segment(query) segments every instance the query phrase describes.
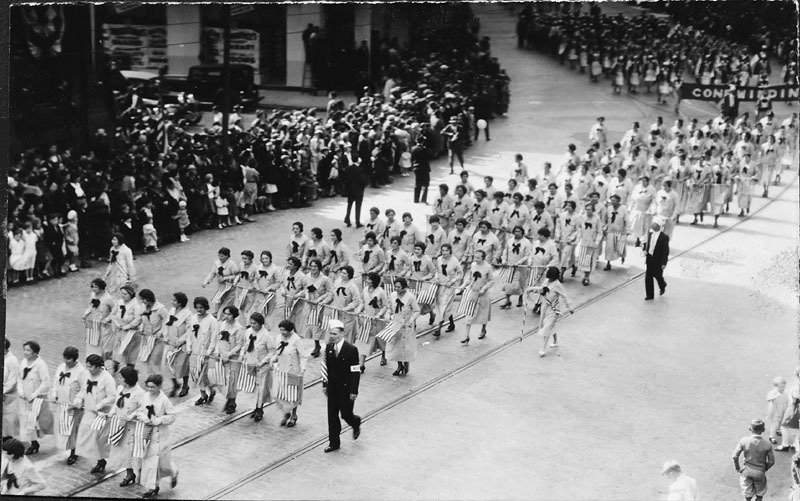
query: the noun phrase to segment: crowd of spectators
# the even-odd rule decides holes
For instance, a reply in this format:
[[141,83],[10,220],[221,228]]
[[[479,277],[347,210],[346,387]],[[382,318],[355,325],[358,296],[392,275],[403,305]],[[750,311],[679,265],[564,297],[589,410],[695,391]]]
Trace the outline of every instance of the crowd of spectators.
[[391,47],[382,90],[373,93],[368,90],[349,106],[333,95],[324,119],[314,109],[290,111],[258,111],[254,121],[248,124],[235,108],[230,117],[226,149],[220,114],[215,112],[212,125],[195,134],[160,119],[157,109],[147,108],[142,99],[120,116],[112,135],[100,128],[84,153],[69,145],[53,145],[46,151],[31,148],[13,160],[9,170],[9,209],[8,226],[9,256],[20,256],[8,264],[11,275],[9,284],[62,275],[66,271],[91,266],[91,259],[108,260],[111,234],[120,234],[135,252],[158,251],[158,244],[187,240],[191,232],[247,222],[254,213],[306,206],[320,196],[336,196],[342,192],[341,175],[350,164],[359,164],[373,188],[392,183],[392,174],[408,175],[407,152],[420,141],[437,157],[447,151],[449,131],[458,130],[466,148],[471,141],[478,120],[504,114],[509,106],[508,77],[491,55],[489,37],[478,38],[478,24],[454,18],[451,23],[432,29],[404,51]]

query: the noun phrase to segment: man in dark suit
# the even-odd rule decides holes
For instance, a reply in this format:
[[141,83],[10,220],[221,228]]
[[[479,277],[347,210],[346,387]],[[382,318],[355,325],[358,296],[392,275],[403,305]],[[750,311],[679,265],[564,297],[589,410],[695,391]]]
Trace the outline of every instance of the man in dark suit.
[[345,224],[350,228],[351,224],[350,214],[352,206],[355,202],[355,211],[356,227],[359,228],[363,226],[360,222],[361,209],[364,192],[366,185],[364,177],[364,172],[359,162],[349,162],[349,165],[344,169],[343,178],[343,183],[345,194],[347,197],[347,207],[346,216],[344,220]]
[[339,415],[353,428],[353,436],[354,440],[359,437],[361,429],[361,418],[353,413],[354,402],[357,397],[360,378],[360,361],[357,348],[343,339],[344,324],[337,320],[330,320],[330,343],[326,346],[325,363],[323,370],[323,387],[327,400],[329,437],[329,445],[325,448],[324,452],[328,453],[339,449],[341,426]]
[[646,295],[645,300],[650,300],[654,299],[654,293],[653,280],[655,279],[659,284],[660,295],[664,295],[667,284],[664,280],[663,275],[663,270],[667,264],[669,252],[669,237],[662,231],[659,223],[654,222],[648,235],[647,240],[643,248],[646,262],[645,283]]
[[420,203],[427,204],[427,194],[430,181],[430,171],[431,173],[430,160],[432,155],[429,149],[425,145],[421,137],[411,151],[411,160],[412,166],[415,176],[414,203]]
[[45,244],[52,256],[52,260],[51,264],[53,269],[54,277],[59,278],[63,277],[64,254],[62,249],[64,244],[64,235],[61,227],[59,223],[59,215],[54,213],[49,215],[46,222],[43,226],[43,236]]

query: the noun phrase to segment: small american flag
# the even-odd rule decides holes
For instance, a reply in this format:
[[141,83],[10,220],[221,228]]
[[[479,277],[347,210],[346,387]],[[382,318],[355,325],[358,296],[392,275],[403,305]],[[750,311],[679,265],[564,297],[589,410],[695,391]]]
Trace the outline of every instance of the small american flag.
[[221,288],[219,288],[212,298],[211,303],[213,304],[217,304],[221,303],[222,299],[227,292],[232,288],[232,283],[227,283]]
[[307,321],[308,326],[318,326],[320,321],[319,316],[319,311],[321,307],[316,305],[311,305]]
[[282,371],[276,370],[275,375],[277,383],[277,390],[274,398],[290,402],[299,402],[300,390],[302,383],[302,376],[299,376]]
[[326,362],[325,357],[323,357],[321,362],[320,369],[320,375],[323,381],[327,383],[328,379],[327,365]]
[[86,341],[89,345],[94,346],[98,346],[100,341],[100,336],[101,322],[95,320],[91,320],[86,322]]
[[242,306],[244,303],[248,293],[248,289],[241,287],[237,287],[236,298],[234,304],[237,308],[241,310]]
[[258,310],[264,314],[266,314],[269,303],[272,302],[275,296],[274,292],[270,292],[266,293],[265,298],[262,304]]
[[387,294],[387,295],[390,294],[395,291],[394,285],[394,281],[395,277],[391,275],[388,275],[384,277],[383,283],[383,287]]
[[391,341],[400,331],[403,327],[403,323],[399,322],[392,321],[387,324],[388,325],[375,336],[387,342]]
[[249,367],[246,364],[242,364],[237,379],[237,389],[242,392],[251,393],[255,391],[256,385],[256,378],[255,374],[251,374],[250,369],[254,369],[254,365]]
[[227,380],[226,376],[225,369],[221,361],[217,360],[209,362],[208,374],[209,384],[214,385],[223,386],[227,384]]
[[423,305],[430,305],[434,303],[438,292],[438,284],[432,283],[427,283],[419,282],[418,289],[419,287],[419,292],[417,298],[418,304]]
[[206,360],[206,356],[202,355],[197,355],[197,359],[196,366],[190,367],[190,376],[193,382],[197,383],[199,381],[202,367]]
[[593,263],[592,264],[593,256],[593,248],[580,244],[578,248],[577,256],[576,261],[576,265],[580,268],[591,268]]
[[154,347],[155,341],[155,336],[151,335],[144,335],[143,338],[139,353],[138,360],[142,362],[146,362],[150,356]]
[[290,318],[295,307],[299,301],[299,298],[287,298],[284,309],[284,319],[288,319]]
[[516,268],[510,265],[508,266],[502,267],[498,274],[498,277],[501,283],[505,284],[509,284],[513,282],[513,279],[515,274]]
[[178,354],[179,354],[180,350],[181,349],[175,349],[173,350],[169,350],[167,353],[166,360],[166,364],[168,368],[172,371],[174,371],[174,364]]
[[128,346],[132,340],[134,335],[135,335],[135,330],[131,330],[126,333],[125,337],[121,340],[119,347],[119,353],[124,353]]
[[102,431],[106,423],[107,419],[107,415],[98,414],[91,423],[90,427],[91,429],[99,432]]
[[120,443],[121,439],[124,434],[125,430],[125,424],[116,414],[109,419],[109,427],[108,444],[116,446]]
[[134,435],[132,455],[135,458],[144,458],[146,453],[149,442],[152,436],[153,427],[141,421],[137,421],[134,428]]
[[476,308],[477,303],[474,301],[468,301],[466,294],[460,302],[457,311],[457,315],[463,315],[469,317],[473,316]]
[[531,270],[528,280],[527,287],[531,287],[535,285],[539,280],[543,274],[546,268],[539,266],[533,266]]
[[330,315],[323,315],[321,324],[322,330],[326,332],[330,329],[329,325],[330,320],[334,319],[339,320],[339,310],[331,309]]
[[369,342],[369,336],[371,332],[373,324],[373,320],[367,317],[363,317],[361,323],[358,334],[358,340],[365,343]]
[[69,408],[67,403],[58,402],[59,422],[59,434],[63,436],[67,436],[71,435],[74,421],[74,417]]
[[36,423],[38,419],[40,413],[45,399],[39,398],[35,398],[31,404],[31,407],[29,411],[29,415],[28,420],[29,423]]
[[627,240],[626,235],[619,233],[612,233],[612,244],[613,248],[616,252],[622,256],[624,256],[626,251]]

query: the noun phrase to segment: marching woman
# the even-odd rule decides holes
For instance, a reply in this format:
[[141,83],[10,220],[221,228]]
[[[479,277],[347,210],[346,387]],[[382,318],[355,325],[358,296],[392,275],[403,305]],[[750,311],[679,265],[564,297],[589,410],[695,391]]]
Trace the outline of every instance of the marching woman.
[[96,322],[95,327],[99,328],[99,342],[95,345],[91,339],[87,339],[87,355],[92,354],[96,354],[100,355],[106,359],[111,359],[113,354],[114,338],[111,322],[111,315],[115,305],[115,301],[106,289],[107,286],[105,281],[99,278],[94,278],[91,283],[91,289],[90,304],[81,317],[87,325],[87,329],[92,328],[91,324]]
[[640,183],[634,189],[631,195],[629,203],[630,213],[630,225],[633,236],[636,240],[635,245],[638,248],[641,244],[641,240],[647,234],[652,216],[650,212],[650,207],[655,196],[655,191],[649,182],[649,177],[644,175],[640,177]]
[[460,342],[466,346],[470,340],[469,334],[473,324],[482,324],[481,333],[478,339],[484,339],[487,333],[486,327],[491,317],[491,302],[487,293],[492,287],[494,278],[492,268],[486,260],[486,252],[478,248],[474,255],[474,260],[468,273],[464,278],[464,283],[461,289],[466,291],[462,301],[468,301],[475,304],[474,310],[466,318],[466,338]]
[[[426,246],[425,242],[416,242],[414,246],[414,253],[411,257],[411,266],[409,270],[408,279],[413,281],[415,287],[412,288],[416,291],[415,297],[419,300],[419,296],[423,291],[432,286],[431,281],[435,276],[436,270],[430,257],[425,254]],[[435,305],[435,297],[428,297],[425,304],[420,304],[420,314],[430,314],[429,325],[433,325],[435,318],[434,303]]]
[[244,328],[235,320],[239,315],[238,309],[234,306],[227,306],[222,311],[221,317],[216,326],[216,332],[212,339],[207,354],[219,358],[223,369],[226,381],[223,383],[219,381],[210,381],[211,391],[211,396],[208,401],[209,402],[213,399],[214,391],[214,386],[226,385],[226,403],[223,409],[226,414],[232,414],[236,410],[237,382],[238,373],[240,366],[239,357],[244,341]]
[[401,238],[398,236],[394,236],[390,238],[390,246],[385,252],[386,269],[385,274],[387,277],[402,276],[406,275],[411,266],[410,256],[401,247]]
[[362,263],[362,275],[365,276],[370,273],[374,272],[380,274],[384,267],[385,256],[383,250],[377,244],[377,238],[376,234],[372,232],[368,232],[365,237],[365,242],[359,252],[359,257]]
[[603,236],[602,227],[602,223],[599,218],[594,212],[594,205],[588,202],[585,206],[583,215],[579,216],[577,224],[579,235],[577,249],[577,268],[585,274],[582,282],[584,286],[590,285],[590,275],[595,263],[599,246]]
[[302,259],[304,267],[307,267],[310,260],[313,259],[319,259],[324,267],[329,266],[331,259],[331,247],[323,238],[323,233],[321,229],[317,227],[311,228],[311,238],[308,242],[306,247],[305,254]]
[[402,217],[402,221],[403,223],[400,230],[401,248],[409,254],[413,253],[413,247],[416,242],[419,241],[421,233],[415,224],[413,224],[413,217],[409,212],[405,212]]
[[356,284],[352,280],[354,273],[352,266],[345,266],[341,270],[333,288],[334,292],[332,306],[339,310],[343,310],[338,317],[344,326],[344,334],[346,341],[353,343],[355,337],[357,325],[357,319],[354,312],[361,310],[361,294]]
[[72,405],[80,390],[80,381],[87,369],[78,361],[79,355],[78,349],[74,347],[66,347],[63,353],[63,361],[56,370],[53,380],[50,398],[56,404],[55,423],[54,430],[56,437],[57,448],[69,450],[70,454],[67,459],[68,466],[74,464],[78,458],[75,451],[79,426],[82,415],[81,410],[74,409]]
[[110,418],[116,417],[122,426],[122,434],[118,437],[114,437],[109,428],[111,446],[109,456],[109,462],[112,468],[117,468],[124,465],[126,469],[126,476],[119,485],[123,487],[134,484],[141,468],[141,458],[133,457],[133,438],[135,426],[135,413],[140,407],[145,392],[138,383],[138,374],[136,370],[130,367],[124,367],[119,371],[123,382],[117,387],[116,400],[109,413]]
[[463,269],[460,262],[452,254],[452,246],[446,243],[441,246],[441,255],[438,259],[435,267],[436,271],[436,280],[439,285],[436,301],[439,317],[439,326],[433,335],[438,338],[441,334],[441,330],[446,317],[450,321],[446,332],[452,332],[455,328],[452,312],[452,305],[458,286],[463,282]]
[[292,226],[292,234],[290,238],[289,244],[287,244],[288,257],[294,257],[301,261],[305,257],[307,245],[308,245],[309,241],[308,237],[303,233],[304,227],[302,222],[295,222]]
[[302,403],[303,385],[303,376],[306,369],[308,356],[301,339],[295,331],[295,326],[290,320],[284,320],[279,323],[279,335],[276,340],[276,347],[272,356],[272,362],[274,370],[272,394],[283,415],[280,426],[294,427],[297,420],[297,407]]
[[254,303],[256,292],[254,285],[258,277],[258,266],[254,262],[254,253],[248,249],[241,252],[242,261],[238,272],[233,281],[235,295],[234,305],[243,313],[250,311]]
[[142,498],[151,498],[158,495],[160,478],[171,477],[171,487],[174,488],[178,482],[178,470],[174,464],[171,457],[172,442],[171,438],[170,427],[176,420],[173,405],[161,389],[163,378],[156,374],[148,377],[145,384],[145,391],[139,408],[136,413],[136,419],[151,428],[150,440],[146,442],[146,450],[142,459],[141,473],[139,483],[148,490],[143,494]]
[[0,477],[0,495],[30,495],[45,489],[46,484],[35,465],[24,454],[24,446],[22,442],[13,438],[3,441],[2,449],[5,453],[3,459]]
[[271,251],[265,250],[260,253],[260,263],[257,269],[257,276],[254,282],[254,295],[252,308],[249,313],[257,312],[262,314],[267,319],[275,309],[276,303],[276,292],[281,284],[281,270],[277,266],[273,264],[273,257]]
[[19,416],[18,407],[20,406],[18,385],[20,376],[19,366],[19,362],[17,358],[10,350],[10,342],[7,336],[4,340],[3,388],[2,425],[3,440],[17,436],[19,432]]
[[447,243],[450,244],[452,250],[451,254],[458,260],[462,267],[462,271],[467,268],[471,260],[470,252],[471,234],[466,231],[467,221],[463,219],[459,219],[455,221],[454,227],[450,232],[447,238]]
[[[510,299],[511,295],[519,295],[517,307],[522,307],[523,301],[523,291],[526,286],[530,273],[529,265],[532,252],[532,245],[530,241],[524,237],[525,229],[520,225],[515,225],[512,230],[513,240],[507,241],[506,245],[502,254],[501,263],[506,269],[504,272],[509,274],[510,278],[508,282],[502,284],[502,290],[507,300],[500,307],[500,309],[507,309],[511,307],[511,303]],[[516,277],[516,282],[512,279]]]
[[337,228],[332,230],[330,235],[332,244],[331,247],[331,259],[328,268],[323,271],[333,279],[336,277],[343,266],[348,266],[350,253],[349,248],[342,242],[342,233],[340,229]]
[[386,229],[386,223],[384,219],[380,217],[380,209],[376,207],[372,207],[369,212],[370,214],[370,218],[364,226],[364,241],[366,241],[366,233],[373,232],[378,238],[377,243],[382,246],[382,241],[381,241]]
[[[379,273],[372,272],[366,276],[365,285],[362,291],[362,304],[363,310],[357,311],[369,317],[383,320],[386,315],[388,298],[384,289],[380,286],[381,280]],[[366,357],[374,351],[377,344],[381,351],[381,366],[386,365],[386,349],[385,342],[375,337],[381,329],[379,322],[371,321],[371,326],[369,332],[363,332],[360,328],[356,340],[356,344],[360,358],[360,365],[361,373],[365,373],[365,363]],[[370,319],[362,319],[362,322],[370,322]]]
[[139,300],[143,307],[141,315],[142,319],[141,344],[138,360],[142,362],[146,362],[147,374],[162,374],[165,345],[166,340],[163,327],[169,316],[169,312],[165,306],[156,300],[154,293],[148,289],[142,289],[139,293]]
[[483,250],[486,262],[491,263],[496,257],[500,258],[501,247],[500,243],[496,235],[491,232],[492,227],[488,220],[483,220],[478,223],[479,231],[475,232],[472,238],[473,259],[474,257],[474,253],[478,250]]
[[112,236],[109,258],[109,264],[104,274],[103,278],[107,285],[107,289],[110,294],[115,297],[119,294],[121,287],[127,284],[135,284],[136,278],[136,272],[133,260],[133,255],[131,250],[126,244],[122,235],[118,233]]
[[299,300],[308,284],[306,275],[300,270],[301,266],[301,262],[299,258],[291,256],[287,259],[287,265],[283,274],[282,281],[282,292],[284,299],[284,319],[289,319],[298,323],[305,318],[304,309]]
[[115,331],[115,343],[114,358],[118,363],[134,367],[138,358],[140,341],[139,332],[142,320],[142,306],[135,298],[134,288],[129,285],[125,285],[120,288],[120,298],[117,303],[112,319],[112,325]]
[[408,281],[402,277],[395,277],[394,282],[394,291],[390,296],[389,305],[392,321],[399,325],[399,330],[386,344],[387,359],[397,362],[397,369],[393,372],[394,376],[406,375],[409,371],[409,363],[415,360],[417,352],[417,345],[415,331],[415,323],[421,311],[415,296],[408,289]]
[[257,312],[250,315],[250,322],[240,356],[243,366],[241,370],[246,370],[256,378],[256,407],[249,417],[259,422],[263,417],[263,406],[271,400],[270,395],[272,383],[272,374],[271,359],[277,344],[265,326],[265,319],[263,315]]
[[[532,242],[532,251],[530,259],[531,269],[531,274],[525,287],[540,283],[543,280],[545,271],[549,267],[559,265],[559,259],[558,250],[555,243],[550,239],[551,233],[547,227],[538,228],[537,236],[537,240]],[[537,298],[533,311],[539,313],[541,306],[541,298]]]
[[219,311],[225,307],[233,304],[235,295],[232,291],[234,281],[239,271],[237,266],[230,258],[230,250],[226,247],[221,247],[218,252],[218,258],[214,263],[212,270],[203,282],[202,287],[205,287],[213,281],[217,282],[217,289],[211,301],[211,314],[216,316]]
[[187,306],[188,300],[187,296],[181,292],[173,293],[172,306],[163,328],[168,346],[164,354],[164,365],[170,370],[172,378],[172,387],[169,396],[174,397],[178,391],[179,381],[182,381],[182,387],[178,397],[185,397],[189,391],[189,356],[190,328],[192,312]]
[[553,341],[550,347],[558,347],[557,335],[555,331],[556,322],[559,317],[564,314],[564,309],[568,310],[570,314],[574,312],[563,286],[559,280],[560,274],[559,270],[554,267],[549,267],[545,275],[548,282],[540,286],[531,287],[525,292],[532,292],[541,295],[544,302],[544,306],[541,313],[539,327],[543,341],[542,348],[538,355],[542,358],[545,354],[548,346],[548,341],[552,334]]
[[724,164],[716,163],[712,168],[712,183],[710,189],[710,202],[712,214],[714,215],[714,228],[718,228],[718,220],[721,214],[725,211],[729,188],[729,179],[730,175],[728,167]]
[[324,330],[320,325],[322,309],[322,305],[328,304],[332,301],[333,293],[333,285],[330,279],[326,275],[322,273],[323,265],[320,259],[316,258],[311,258],[308,264],[309,272],[307,276],[307,283],[304,295],[310,301],[304,301],[301,307],[305,310],[304,315],[308,320],[312,315],[312,311],[316,311],[316,316],[317,320],[312,326],[310,322],[304,331],[306,337],[314,340],[315,347],[310,356],[318,357],[321,349],[320,341],[326,334]]
[[763,188],[762,197],[767,198],[769,187],[773,182],[774,178],[780,159],[778,155],[778,147],[776,143],[776,139],[774,135],[769,135],[766,142],[760,145],[761,152],[760,167],[760,180]]
[[208,364],[207,356],[213,336],[217,333],[217,319],[209,313],[209,304],[206,297],[195,297],[193,304],[196,314],[193,320],[192,332],[187,343],[190,362],[190,373],[200,389],[200,396],[194,405],[200,405],[212,402],[215,395],[213,388],[209,383],[207,374]]
[[[605,238],[605,258],[607,262],[604,271],[611,270],[611,261],[620,259],[623,264],[626,256],[626,251],[628,224],[628,213],[625,207],[620,205],[620,197],[615,194],[610,197],[611,205],[608,209],[605,216],[605,224],[603,229]],[[639,236],[636,241],[639,242]]]
[[691,172],[691,178],[687,183],[689,190],[689,196],[687,204],[687,211],[691,211],[694,216],[694,220],[690,224],[694,225],[698,223],[698,216],[701,223],[703,220],[703,212],[708,204],[709,192],[709,184],[711,180],[711,169],[708,161],[703,159],[693,166]]
[[[38,439],[40,435],[52,434],[52,429],[43,429],[40,425],[40,419],[50,412],[46,400],[50,387],[50,377],[44,360],[39,357],[40,345],[34,341],[28,341],[23,344],[23,358],[19,363],[18,384],[20,404],[18,408],[19,412],[20,434],[19,438],[23,441],[30,441],[31,444],[25,452],[26,455],[34,454],[39,451]],[[39,407],[38,413],[35,408]]]
[[91,473],[102,473],[106,467],[106,461],[109,456],[108,431],[107,422],[100,422],[93,427],[93,423],[98,416],[105,416],[110,410],[115,401],[116,391],[116,384],[113,376],[105,370],[103,359],[97,355],[89,355],[86,359],[86,371],[82,376],[80,383],[81,388],[74,402],[75,407],[83,410],[83,416],[80,422],[77,439],[77,450],[86,457],[98,459],[96,465],[92,468]]
[[556,226],[555,240],[560,252],[560,280],[564,280],[566,269],[571,268],[573,277],[577,269],[575,262],[575,249],[579,233],[577,225],[577,215],[575,214],[576,204],[574,201],[566,201],[564,204],[564,211],[557,221]]

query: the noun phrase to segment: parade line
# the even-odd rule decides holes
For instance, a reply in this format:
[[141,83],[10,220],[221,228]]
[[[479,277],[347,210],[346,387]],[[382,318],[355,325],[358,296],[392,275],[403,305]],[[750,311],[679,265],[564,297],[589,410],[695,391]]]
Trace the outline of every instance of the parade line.
[[[361,416],[363,422],[372,419],[422,393],[433,388],[468,369],[522,341],[538,332],[538,325],[527,331],[523,330],[519,336],[515,336],[479,355],[470,361],[417,387],[397,398]],[[302,455],[328,442],[328,435],[324,434],[280,458],[241,477],[235,481],[205,497],[202,499],[218,499],[233,492]],[[791,180],[785,184],[777,195],[769,199],[766,203],[743,218],[735,220],[730,226],[720,229],[706,238],[670,257],[670,261],[676,260],[703,245],[754,217],[776,200],[780,198],[793,186],[797,179],[799,173],[795,170]],[[250,415],[253,410],[249,409],[237,415],[175,442],[172,446],[172,450],[178,449],[219,430]],[[636,273],[623,282],[576,305],[573,311],[578,312],[604,299],[639,279],[646,273],[642,270]],[[124,467],[67,492],[63,497],[73,497],[105,482],[126,471]],[[437,330],[438,326],[429,326],[416,335],[417,340]],[[304,390],[318,385],[323,379],[318,377],[304,386]],[[376,352],[367,357],[367,361],[379,357],[380,352]],[[523,318],[527,317],[528,311],[526,294],[526,305],[522,310]],[[492,300],[492,304],[505,300],[504,295]],[[454,321],[461,320],[466,315],[454,315]],[[262,408],[271,407],[275,402],[265,404]],[[346,426],[342,430],[342,434],[351,428]]]

